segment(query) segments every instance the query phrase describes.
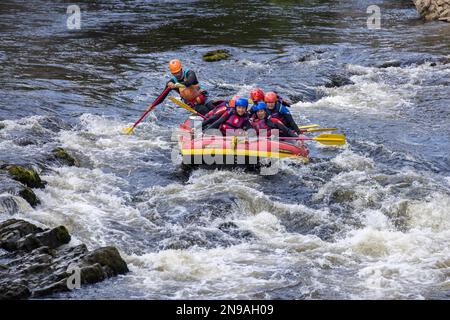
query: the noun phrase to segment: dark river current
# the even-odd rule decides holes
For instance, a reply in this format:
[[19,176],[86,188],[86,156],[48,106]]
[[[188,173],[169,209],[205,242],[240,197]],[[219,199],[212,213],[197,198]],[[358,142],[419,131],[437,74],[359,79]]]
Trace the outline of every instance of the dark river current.
[[[381,29],[368,29],[366,11],[373,1],[144,1],[75,1],[81,10],[81,29],[67,29],[67,8],[74,1],[4,1],[0,2],[0,162],[33,166],[49,184],[36,192],[43,204],[33,209],[23,199],[0,192],[0,220],[19,217],[50,227],[66,225],[75,243],[84,242],[92,249],[109,244],[117,247],[130,267],[129,274],[51,298],[190,299],[450,299],[450,24],[439,22],[423,23],[411,1],[385,0],[376,1],[381,10]],[[254,86],[277,91],[294,103],[290,110],[300,125],[316,123],[324,127],[336,127],[348,137],[344,147],[326,147],[310,142],[311,164],[283,161],[278,175],[264,177],[252,171],[199,169],[183,173],[170,159],[175,144],[170,135],[189,113],[168,101],[157,107],[131,135],[123,135],[121,129],[133,123],[164,88],[169,75],[167,62],[177,57],[197,75],[212,97],[227,99],[236,94],[247,95]],[[64,147],[80,161],[80,167],[57,166],[45,160],[54,147]],[[205,51],[228,48],[231,59],[209,63],[201,60]],[[0,175],[0,186],[7,180]]]

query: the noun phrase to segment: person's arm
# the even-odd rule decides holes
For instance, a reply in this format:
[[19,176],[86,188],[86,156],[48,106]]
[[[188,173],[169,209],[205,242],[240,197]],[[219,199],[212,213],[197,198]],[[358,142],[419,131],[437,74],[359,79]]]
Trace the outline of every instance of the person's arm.
[[301,132],[300,128],[298,126],[295,122],[292,116],[289,112],[284,112],[286,113],[282,113],[283,116],[286,122],[285,121],[286,126],[292,129],[298,134],[302,133]]
[[[162,96],[160,98],[155,105],[156,106],[162,103],[167,97],[173,89],[170,90],[166,92],[168,93],[166,93]],[[167,82],[165,89],[166,87],[167,89],[168,83],[171,81]]]
[[224,112],[221,117],[217,120],[207,127],[206,126],[206,130],[211,129],[219,129],[222,124],[226,121],[227,121],[230,116],[231,116],[231,112]]
[[212,116],[207,119],[205,119],[202,123],[202,128],[203,130],[210,124],[216,121],[217,120],[227,111],[226,107],[223,107],[223,110],[222,108],[215,112]]
[[290,129],[285,125],[278,119],[268,119],[268,124],[269,126],[277,129],[284,135],[286,135],[290,137],[295,137],[299,136],[295,133],[295,131]]

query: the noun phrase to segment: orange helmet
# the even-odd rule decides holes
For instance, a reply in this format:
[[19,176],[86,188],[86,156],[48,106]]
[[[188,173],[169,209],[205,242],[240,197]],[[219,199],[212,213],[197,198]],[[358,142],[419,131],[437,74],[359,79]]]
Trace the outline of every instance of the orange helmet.
[[269,103],[276,103],[278,99],[277,94],[274,92],[269,92],[265,95],[264,100],[264,102]]
[[169,68],[172,74],[175,74],[182,70],[182,65],[181,61],[177,59],[174,59],[169,62]]
[[259,88],[255,88],[250,91],[250,98],[251,100],[259,102],[259,101],[263,101],[264,99],[265,94],[263,90]]
[[235,107],[235,103],[236,101],[239,97],[240,96],[236,95],[229,101],[229,105],[232,109],[233,108]]

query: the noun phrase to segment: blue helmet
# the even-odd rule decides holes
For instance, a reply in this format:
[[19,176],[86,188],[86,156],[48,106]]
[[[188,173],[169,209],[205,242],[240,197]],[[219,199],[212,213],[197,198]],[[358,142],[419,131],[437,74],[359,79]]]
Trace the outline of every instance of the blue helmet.
[[262,102],[260,102],[253,107],[253,111],[256,112],[263,109],[266,111],[267,110],[265,110],[267,106],[266,103]]
[[247,108],[248,106],[248,99],[242,98],[238,98],[237,100],[236,98],[235,107],[237,107],[239,106]]

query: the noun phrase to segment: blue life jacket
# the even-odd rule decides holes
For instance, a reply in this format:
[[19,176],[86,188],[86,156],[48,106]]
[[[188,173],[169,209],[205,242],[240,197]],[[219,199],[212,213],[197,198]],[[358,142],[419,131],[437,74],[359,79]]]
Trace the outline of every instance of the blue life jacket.
[[287,107],[283,105],[278,101],[275,106],[274,109],[270,110],[268,107],[267,110],[268,114],[273,118],[277,118],[283,121],[284,117],[283,115],[286,114],[290,114],[290,113]]

